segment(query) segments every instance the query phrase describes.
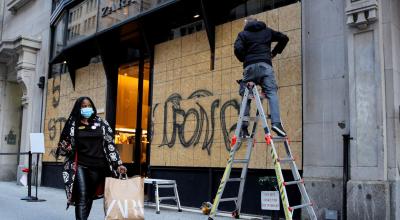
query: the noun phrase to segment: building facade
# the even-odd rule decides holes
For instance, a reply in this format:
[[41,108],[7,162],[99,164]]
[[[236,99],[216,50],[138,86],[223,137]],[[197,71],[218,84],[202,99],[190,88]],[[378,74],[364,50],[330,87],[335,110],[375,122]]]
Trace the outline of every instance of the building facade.
[[[321,215],[324,208],[347,211],[347,219],[399,219],[399,139],[399,48],[399,27],[400,5],[398,1],[352,0],[327,2],[321,1],[303,1],[303,8],[303,80],[304,84],[303,109],[304,146],[303,151],[304,175],[311,183],[307,188],[318,205]],[[324,199],[328,194],[330,199]]]
[[[16,153],[29,151],[29,134],[32,132],[39,132],[43,129],[42,124],[43,114],[44,108],[42,108],[44,94],[45,77],[48,67],[49,51],[48,53],[49,33],[48,21],[50,17],[51,9],[51,2],[45,1],[7,0],[0,2],[1,23],[0,62],[0,151],[2,153]],[[0,180],[15,180],[22,167],[27,167],[28,159],[26,155],[1,155],[0,162],[2,168],[0,172]]]
[[[61,171],[61,161],[56,161],[50,154],[56,147],[61,130],[76,98],[84,95],[92,97],[100,115],[115,128],[115,140],[130,174],[177,180],[182,204],[186,206],[199,207],[203,201],[212,201],[216,192],[228,157],[230,141],[237,118],[240,100],[236,80],[241,78],[242,67],[233,54],[233,42],[243,27],[244,18],[250,14],[267,23],[267,25],[288,35],[290,40],[284,52],[272,61],[279,86],[282,119],[288,132],[299,169],[303,175],[318,218],[322,220],[329,210],[336,210],[341,219],[399,219],[398,161],[399,97],[398,92],[399,13],[400,7],[396,0],[378,1],[371,0],[297,1],[286,0],[210,1],[168,0],[136,1],[98,0],[72,1],[54,1],[50,24],[51,40],[44,126],[46,149],[43,162],[42,183],[48,186],[62,186],[62,178],[56,174]],[[275,175],[261,131],[259,130],[248,174],[242,212],[263,215],[270,214],[260,209],[260,192],[269,188],[259,182],[261,178]],[[291,205],[300,203],[300,196],[296,191],[288,190]],[[284,177],[290,176],[289,167],[284,167]],[[223,205],[222,210],[231,210],[233,206]],[[234,193],[235,188],[227,188],[228,193]],[[245,154],[242,148],[238,155]],[[299,212],[294,217],[301,218]]]

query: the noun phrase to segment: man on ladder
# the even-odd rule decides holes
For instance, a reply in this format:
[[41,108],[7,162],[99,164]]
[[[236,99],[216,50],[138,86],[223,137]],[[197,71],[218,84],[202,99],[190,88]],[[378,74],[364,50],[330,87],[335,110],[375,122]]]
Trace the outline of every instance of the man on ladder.
[[[301,177],[290,148],[290,144],[280,119],[279,104],[277,94],[277,88],[271,60],[276,54],[281,53],[289,40],[287,36],[281,33],[266,27],[265,23],[260,22],[253,18],[246,18],[244,31],[240,32],[235,42],[235,54],[240,61],[244,63],[244,69],[243,78],[240,83],[240,92],[243,97],[236,128],[231,143],[231,148],[227,164],[209,214],[208,220],[213,220],[218,210],[219,203],[224,202],[234,202],[236,208],[232,213],[232,217],[239,218],[243,196],[245,182],[251,156],[252,149],[254,146],[257,121],[261,121],[265,135],[264,137],[273,161],[283,208],[286,220],[292,220],[294,211],[296,209],[306,208],[311,220],[317,219],[314,211],[312,207],[313,205],[306,191],[304,181]],[[272,129],[279,137],[272,137],[262,104],[259,93],[255,84],[261,86],[263,95],[269,99]],[[286,186],[297,186],[302,198],[302,204],[298,205],[290,204],[287,195]],[[231,197],[223,197],[225,187],[228,182],[239,182],[239,187],[237,196]],[[248,131],[249,121],[251,120],[250,113],[250,105],[252,99],[254,99],[257,109],[250,135]],[[286,181],[283,175],[281,164],[288,163],[292,174],[293,181]],[[233,164],[242,164],[242,170],[239,178],[230,176]],[[286,157],[280,157],[274,143],[275,142],[283,142]],[[244,157],[236,159],[235,155],[243,142],[246,146],[246,152]],[[279,42],[271,52],[271,42],[276,41]]]
[[[246,84],[251,81],[261,86],[263,94],[269,101],[269,106],[271,117],[272,130],[280,136],[285,137],[286,133],[284,129],[280,118],[279,101],[277,94],[277,86],[271,61],[276,55],[281,53],[287,44],[289,40],[287,36],[280,32],[275,31],[267,27],[265,23],[260,21],[252,17],[245,18],[245,26],[243,31],[239,33],[234,45],[234,51],[235,55],[239,61],[243,62],[243,66],[244,70],[243,74],[243,78],[240,82],[240,95],[243,96]],[[248,136],[248,122],[244,122],[242,128],[242,136]],[[246,107],[245,116],[249,116],[250,108],[250,100],[249,100]],[[277,44],[271,52],[271,42],[278,42]]]

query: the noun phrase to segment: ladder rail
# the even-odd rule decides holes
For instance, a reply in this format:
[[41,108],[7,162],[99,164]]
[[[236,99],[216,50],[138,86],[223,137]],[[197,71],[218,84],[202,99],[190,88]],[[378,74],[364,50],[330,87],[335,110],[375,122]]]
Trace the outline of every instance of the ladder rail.
[[266,115],[262,106],[262,103],[256,86],[255,85],[252,89],[252,91],[256,104],[257,109],[260,115],[261,120],[264,131],[266,134],[270,135],[270,129],[269,129],[266,117]]
[[[209,215],[209,219],[213,219],[215,216],[225,188],[228,179],[230,175],[236,151],[239,147],[241,143],[241,141],[236,141],[233,146],[232,146],[230,151],[228,163],[226,168],[225,169],[221,182],[214,200],[212,204],[213,204]],[[239,136],[243,120],[244,114],[250,92],[247,88],[244,93],[240,109],[238,122],[235,131],[235,136],[237,137]]]
[[242,125],[244,117],[245,117],[244,114],[247,104],[248,99],[250,92],[249,90],[246,90],[243,96],[243,97],[240,109],[238,122],[235,131],[235,136],[238,137],[239,137],[240,132]]
[[[209,215],[209,220],[213,220],[218,210],[219,202],[234,201],[236,205],[235,216],[236,217],[240,216],[241,207],[243,200],[243,193],[251,155],[255,137],[257,122],[260,118],[262,123],[265,136],[266,143],[272,148],[269,151],[273,160],[274,167],[278,183],[278,185],[286,220],[292,220],[294,211],[295,209],[306,208],[311,220],[317,220],[311,201],[306,191],[305,186],[293,157],[288,139],[284,137],[272,137],[269,128],[266,115],[264,111],[258,90],[256,85],[252,84],[251,86],[246,86],[241,105],[237,124],[234,137],[232,138],[231,149],[229,155],[229,159],[222,178]],[[257,109],[256,118],[255,116],[252,131],[250,138],[243,138],[239,137],[242,127],[243,121],[249,121],[253,118],[248,115],[244,116],[245,109],[251,104],[250,94],[254,98]],[[290,207],[289,200],[287,194],[286,185],[297,185],[301,195],[302,204]],[[236,182],[240,181],[238,196],[231,198],[222,198],[223,193],[227,182]],[[292,175],[294,177],[294,181],[286,183],[283,176],[281,164],[282,162],[286,163],[289,162]],[[243,163],[243,165],[240,178],[233,178],[229,179],[232,169],[233,163]],[[278,142],[283,142],[287,158],[282,160],[278,156],[277,149],[274,143],[275,139]],[[244,159],[243,158],[235,160],[235,155],[244,141],[243,140],[247,141],[246,155]]]
[[286,189],[283,185],[284,180],[280,163],[277,159],[278,157],[276,149],[273,140],[269,137],[271,137],[270,131],[265,115],[263,108],[257,88],[258,87],[253,87],[253,89],[252,89],[256,103],[258,111],[260,112],[264,129],[264,131],[266,138],[270,138],[269,141],[270,139],[271,150],[270,152],[272,157],[274,161],[274,166],[277,178],[279,189],[279,190],[286,219],[291,220],[292,218],[292,212],[289,211],[290,204],[287,198],[287,194]]
[[271,146],[270,153],[273,160],[275,172],[276,174],[278,185],[279,190],[283,208],[285,214],[286,220],[291,220],[293,216],[293,213],[289,211],[290,204],[289,203],[286,190],[286,187],[283,185],[284,179],[281,166],[279,160],[278,162],[278,157],[277,152],[274,145],[273,141],[271,141]]
[[[312,204],[312,203],[306,191],[304,183],[305,182],[297,184],[297,185],[302,197],[301,201],[305,204]],[[290,164],[289,162],[291,168],[292,174],[296,180],[298,180],[302,178],[298,170],[296,163],[293,160]],[[313,209],[311,206],[306,206],[306,208],[312,220],[316,220],[317,218]],[[289,157],[293,157],[292,154],[290,146],[288,141],[286,140],[284,143],[285,150],[287,154]]]
[[[239,193],[236,210],[237,210],[239,215],[241,212],[241,207],[243,199],[243,195],[246,177],[247,177],[247,172],[249,164],[249,163],[245,165],[244,169],[242,169],[241,177],[242,181],[240,182],[239,189]],[[253,147],[254,147],[254,140],[256,132],[257,124],[257,122],[259,118],[259,112],[257,108],[256,115],[256,119],[253,124],[251,134],[252,139],[249,139],[247,145],[246,159],[250,160],[251,155]]]
[[213,204],[210,212],[209,217],[210,218],[212,219],[216,214],[220,201],[221,203],[222,195],[223,193],[231,171],[233,163],[233,157],[235,152],[232,148],[230,152],[230,157],[228,161],[228,164],[224,172],[221,182],[214,200],[212,204]]
[[236,210],[240,213],[243,197],[242,197],[244,189],[245,182],[247,175],[248,168],[250,161],[253,145],[253,140],[248,140],[246,152],[246,159],[250,160],[249,161],[249,162],[244,165],[242,169],[241,175],[241,179],[239,187],[239,191],[238,198],[236,205]]

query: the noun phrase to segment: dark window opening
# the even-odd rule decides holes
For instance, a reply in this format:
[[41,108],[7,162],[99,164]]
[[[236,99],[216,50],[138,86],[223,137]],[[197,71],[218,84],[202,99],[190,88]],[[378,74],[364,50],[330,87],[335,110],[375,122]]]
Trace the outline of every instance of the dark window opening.
[[67,73],[68,72],[68,68],[66,64],[66,62],[61,62],[63,63],[57,63],[52,65],[51,68],[51,76],[50,74],[49,78],[52,78],[52,76],[59,74]]
[[300,1],[298,0],[247,0],[247,1],[239,5],[232,9],[227,17],[220,17],[222,18],[220,22],[217,24],[220,24],[228,22],[242,18],[248,16],[275,9],[281,7],[289,5]]
[[199,20],[201,21],[198,21],[178,27],[171,30],[170,39],[172,39],[180,37],[197,32],[198,32],[204,29],[205,27],[203,20]]

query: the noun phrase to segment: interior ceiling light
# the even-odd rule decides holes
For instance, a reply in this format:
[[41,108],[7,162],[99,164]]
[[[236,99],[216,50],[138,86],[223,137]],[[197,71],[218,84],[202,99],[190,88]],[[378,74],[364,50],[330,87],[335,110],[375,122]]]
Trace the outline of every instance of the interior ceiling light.
[[192,17],[196,18],[201,17],[199,16],[201,15],[197,14]]

